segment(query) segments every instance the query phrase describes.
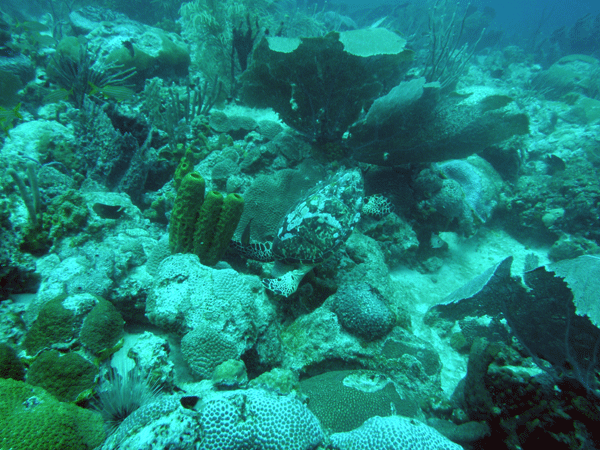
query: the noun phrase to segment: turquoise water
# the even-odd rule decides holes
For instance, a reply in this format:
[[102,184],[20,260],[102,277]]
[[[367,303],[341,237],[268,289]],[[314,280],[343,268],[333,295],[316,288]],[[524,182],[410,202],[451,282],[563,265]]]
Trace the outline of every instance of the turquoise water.
[[0,449],[169,449],[268,450],[596,448],[598,444],[600,353],[600,9],[591,2],[453,2],[441,0],[353,2],[251,1],[9,1],[0,5],[0,243]]

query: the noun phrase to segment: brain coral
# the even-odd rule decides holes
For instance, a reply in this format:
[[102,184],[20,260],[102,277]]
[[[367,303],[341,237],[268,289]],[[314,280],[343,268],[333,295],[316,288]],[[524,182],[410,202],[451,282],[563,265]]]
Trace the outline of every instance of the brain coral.
[[60,402],[40,388],[29,385],[23,382],[10,379],[0,379],[0,448],[5,449],[40,450],[76,450],[93,449],[102,444],[105,437],[101,415],[65,402]]
[[394,385],[385,375],[372,371],[331,371],[300,381],[301,392],[307,396],[309,409],[318,417],[321,422],[322,426],[334,432],[347,432],[359,427],[367,419],[376,416],[385,416],[390,414],[392,410],[405,416],[414,416],[418,409],[416,401],[406,391],[399,395]]
[[37,318],[29,330],[24,341],[24,345],[27,350],[28,354],[33,355],[43,349],[57,343],[64,343],[73,339],[75,334],[74,330],[75,326],[75,317],[74,313],[63,306],[63,301],[66,297],[64,295],[55,298],[45,304],[39,313]]
[[100,297],[96,297],[98,302],[91,310],[84,319],[80,333],[80,339],[85,347],[95,354],[99,354],[106,350],[115,346],[122,337],[125,323],[121,315],[112,303]]
[[150,321],[155,325],[183,336],[191,330],[209,326],[232,337],[236,342],[246,350],[253,346],[257,338],[274,318],[275,312],[265,293],[258,277],[239,273],[231,269],[216,269],[202,265],[197,255],[187,254],[176,254],[165,259],[160,265],[146,303],[146,314]]
[[338,289],[332,305],[332,309],[336,314],[341,325],[350,333],[359,336],[368,341],[372,341],[380,338],[388,334],[394,326],[396,319],[394,313],[390,310],[384,297],[375,289],[367,283],[360,283],[356,284],[346,285]]
[[193,373],[202,378],[207,379],[211,377],[214,370],[218,365],[230,359],[238,359],[243,351],[244,347],[243,342],[241,346],[229,335],[223,332],[219,332],[211,327],[207,326],[203,326],[189,332],[182,338],[181,345],[181,350],[184,358],[190,367]]
[[101,450],[147,450],[156,449],[187,450],[193,448],[198,450],[313,450],[323,441],[323,434],[319,422],[303,403],[291,396],[280,396],[270,392],[258,389],[215,392],[196,403],[197,397],[174,397],[165,396],[153,403],[140,408],[125,420],[114,434],[108,438]]
[[95,385],[95,382],[98,371],[97,367],[78,354],[72,352],[62,355],[56,350],[48,350],[38,355],[31,364],[27,376],[27,380],[30,384],[42,387],[61,401],[75,401],[80,395],[84,394]]
[[324,438],[318,419],[299,400],[289,396],[279,396],[259,389],[250,389],[230,392],[206,402],[201,412],[201,422],[204,435],[199,450],[233,450],[242,449],[279,450],[309,450],[315,448]]
[[461,446],[450,441],[434,429],[419,421],[399,416],[389,416],[387,417],[374,417],[368,420],[360,427],[350,432],[338,433],[331,435],[331,442],[336,450],[362,450],[367,449],[392,450],[463,450]]
[[21,380],[24,378],[25,372],[23,364],[17,355],[14,349],[5,343],[0,343],[0,378],[11,378],[17,380]]

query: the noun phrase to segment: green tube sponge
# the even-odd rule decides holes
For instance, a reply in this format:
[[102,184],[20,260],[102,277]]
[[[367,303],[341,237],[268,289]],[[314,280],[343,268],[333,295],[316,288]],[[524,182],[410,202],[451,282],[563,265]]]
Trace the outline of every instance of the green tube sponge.
[[198,255],[202,264],[209,265],[215,264],[218,261],[213,261],[214,257],[211,255],[210,251],[220,217],[224,202],[222,195],[219,192],[213,191],[208,192],[200,210],[193,237],[193,252]]
[[200,209],[203,205],[205,185],[204,179],[196,172],[191,172],[184,177],[178,190],[177,195],[171,216],[169,230],[169,240],[170,248],[172,253],[189,253],[193,251],[194,247],[193,239],[195,226]]
[[209,251],[209,256],[204,264],[211,265],[215,264],[221,259],[227,248],[235,232],[243,212],[244,204],[244,200],[239,194],[231,193],[225,198],[219,219],[216,226],[214,236]]

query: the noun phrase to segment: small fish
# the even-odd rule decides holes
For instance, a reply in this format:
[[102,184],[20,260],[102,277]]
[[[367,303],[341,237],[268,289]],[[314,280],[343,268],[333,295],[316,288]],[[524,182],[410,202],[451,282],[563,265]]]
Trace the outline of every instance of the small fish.
[[248,247],[250,244],[251,224],[251,223],[253,219],[251,218],[246,225],[243,231],[241,238],[241,243],[243,247]]
[[375,22],[369,27],[371,28],[376,28],[380,26],[387,18],[387,16],[384,16],[386,17],[381,18]]
[[8,110],[4,108],[0,107],[0,121],[4,121],[8,120],[12,121],[14,119],[22,119],[22,116],[19,111],[20,111],[21,103],[18,103],[12,110]]
[[10,58],[18,56],[20,53],[19,51],[8,46],[4,46],[6,47],[0,47],[0,56],[6,57]]
[[565,161],[556,155],[553,154],[546,156],[545,161],[547,168],[547,175],[553,175],[557,172],[566,170],[566,165]]
[[43,31],[48,31],[49,27],[46,25],[39,22],[33,21],[27,21],[19,23],[18,21],[15,28],[21,28],[27,31],[34,31],[38,32]]
[[432,233],[431,235],[430,242],[431,248],[436,249],[446,248],[449,245],[436,233]]
[[129,51],[131,57],[133,58],[135,55],[135,51],[132,42],[129,40],[127,40],[122,42],[123,46]]
[[66,101],[73,93],[73,89],[68,90],[63,88],[60,88],[49,93],[43,97],[43,103],[46,104],[53,103],[57,103],[61,101]]
[[107,98],[113,98],[119,101],[122,100],[127,100],[134,96],[135,92],[132,89],[125,86],[116,86],[108,85],[99,87],[90,82],[88,83],[92,89],[90,95],[100,94]]
[[56,44],[56,39],[52,36],[47,34],[43,34],[36,32],[31,32],[30,37],[31,41],[45,47],[50,47]]
[[18,103],[16,107],[11,110],[3,109],[5,108],[0,107],[0,128],[7,136],[10,129],[13,128],[13,121],[16,119],[22,119],[22,116],[19,111],[22,103]]

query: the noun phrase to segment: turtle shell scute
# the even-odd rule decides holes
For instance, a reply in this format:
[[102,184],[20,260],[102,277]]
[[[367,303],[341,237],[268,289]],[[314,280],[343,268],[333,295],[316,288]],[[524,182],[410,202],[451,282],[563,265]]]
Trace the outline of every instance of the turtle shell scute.
[[288,263],[316,264],[325,260],[349,237],[359,219],[363,203],[363,182],[361,173],[356,168],[339,172],[331,178],[327,184],[317,186],[286,215],[273,243],[273,254],[275,259]]

